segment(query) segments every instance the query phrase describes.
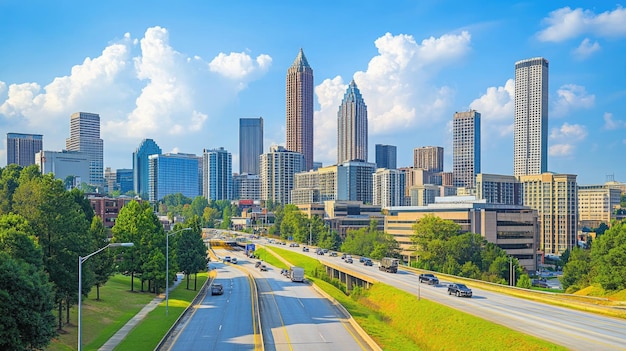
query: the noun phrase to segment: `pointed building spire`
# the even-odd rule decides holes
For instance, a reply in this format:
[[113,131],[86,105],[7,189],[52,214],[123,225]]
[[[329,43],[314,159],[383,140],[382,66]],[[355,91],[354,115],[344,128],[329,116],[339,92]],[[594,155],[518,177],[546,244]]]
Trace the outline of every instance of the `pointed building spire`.
[[296,68],[298,72],[299,71],[303,71],[305,67],[306,68],[311,68],[305,56],[302,48],[300,48],[299,52],[291,67],[292,68]]

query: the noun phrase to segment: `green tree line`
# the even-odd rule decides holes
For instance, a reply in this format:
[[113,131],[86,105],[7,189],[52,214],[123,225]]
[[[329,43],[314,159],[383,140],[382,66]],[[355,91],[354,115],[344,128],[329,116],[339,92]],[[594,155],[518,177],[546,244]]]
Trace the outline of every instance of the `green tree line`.
[[605,231],[594,240],[588,243],[589,249],[575,247],[567,256],[567,261],[563,269],[563,277],[561,281],[567,292],[574,292],[589,286],[597,284],[606,291],[617,291],[626,289],[626,223],[615,221],[608,230]]
[[[433,215],[427,215],[413,225],[414,233],[411,238],[417,260],[413,263],[415,267],[459,276],[504,284],[507,284],[511,269],[511,260],[515,269],[516,277],[522,277],[524,273],[517,260],[508,256],[506,252],[495,244],[488,241],[478,234],[461,231],[461,226],[450,220],[445,220]],[[530,287],[528,276],[526,275],[517,282],[525,287]]]

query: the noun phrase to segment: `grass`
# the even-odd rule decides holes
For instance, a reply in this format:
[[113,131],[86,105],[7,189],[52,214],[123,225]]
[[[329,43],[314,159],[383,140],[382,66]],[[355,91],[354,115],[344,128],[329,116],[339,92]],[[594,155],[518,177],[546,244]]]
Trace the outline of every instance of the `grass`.
[[419,300],[413,295],[382,283],[376,284],[368,290],[357,291],[351,296],[347,296],[333,285],[319,278],[311,277],[321,264],[315,259],[290,251],[278,248],[270,249],[293,264],[304,267],[309,279],[344,306],[368,334],[385,350],[503,350],[567,350],[562,347],[471,315],[424,299]]
[[[130,276],[114,275],[100,290],[100,300],[96,301],[96,291],[94,287],[82,304],[82,331],[83,349],[88,350],[94,350],[101,346],[150,301],[156,296],[152,293],[139,292],[140,287],[139,280],[135,278],[135,292],[130,292]],[[70,310],[70,318],[71,324],[64,326],[64,330],[49,346],[46,350],[55,351],[77,350],[77,305]]]
[[[185,280],[178,287],[169,294],[168,316],[166,312],[165,300],[160,304],[143,319],[114,350],[132,350],[136,351],[149,350],[154,350],[163,337],[179,317],[191,303],[197,295],[199,291],[195,290],[187,290]],[[198,279],[197,286],[199,290],[208,278],[208,273],[198,273]],[[190,288],[193,289],[193,277],[191,275]]]

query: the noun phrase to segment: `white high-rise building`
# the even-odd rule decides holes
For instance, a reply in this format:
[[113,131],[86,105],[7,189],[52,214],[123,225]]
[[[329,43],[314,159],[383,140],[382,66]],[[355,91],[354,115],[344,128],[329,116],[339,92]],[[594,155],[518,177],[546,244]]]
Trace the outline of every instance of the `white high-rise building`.
[[229,200],[233,199],[232,160],[232,155],[222,147],[217,149],[207,150],[203,151],[203,174],[202,176],[203,188],[202,195],[208,200]]
[[394,206],[400,206],[404,205],[405,189],[405,174],[403,171],[395,169],[389,169],[379,168],[373,175],[373,205],[379,205],[383,208]]
[[515,88],[514,137],[514,175],[524,175],[541,174],[548,171],[547,163],[548,157],[548,60],[538,57],[515,62]]
[[458,112],[454,114],[453,119],[453,185],[456,187],[475,188],[475,176],[481,172],[481,134],[480,113],[471,110],[464,112]]
[[261,154],[260,159],[261,195],[261,200],[268,200],[285,205],[290,203],[290,192],[294,187],[294,183],[295,174],[303,171],[306,167],[304,155],[297,152],[289,151],[281,146],[272,146],[269,153]]
[[66,149],[69,151],[79,151],[88,155],[90,159],[89,170],[89,180],[83,180],[89,184],[95,185],[104,186],[105,182],[104,178],[103,145],[103,141],[100,137],[100,117],[98,114],[82,112],[76,112],[71,115],[70,120],[70,137],[66,139]]
[[338,128],[337,133],[337,153],[338,151],[337,160],[338,164],[355,160],[367,161],[368,141],[368,132],[367,107],[355,82],[352,80],[349,85],[339,108],[337,116],[337,121]]

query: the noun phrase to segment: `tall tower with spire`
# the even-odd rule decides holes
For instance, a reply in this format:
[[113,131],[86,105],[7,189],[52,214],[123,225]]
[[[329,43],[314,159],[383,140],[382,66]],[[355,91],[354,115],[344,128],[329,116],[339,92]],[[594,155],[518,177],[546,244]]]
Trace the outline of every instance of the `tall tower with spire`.
[[286,78],[286,150],[300,153],[304,155],[305,163],[305,170],[309,170],[313,168],[313,110],[314,88],[313,71],[308,62],[304,54],[301,48],[295,60],[288,70]]
[[368,132],[367,107],[355,82],[352,80],[349,85],[338,111],[338,141],[337,150],[338,154],[337,163],[339,164],[355,160],[359,160],[367,162],[368,140]]

